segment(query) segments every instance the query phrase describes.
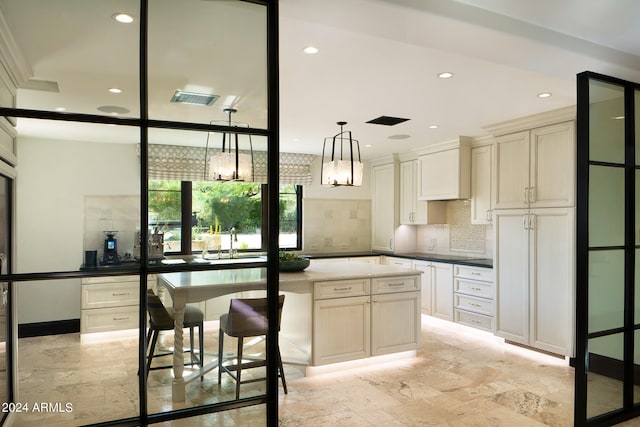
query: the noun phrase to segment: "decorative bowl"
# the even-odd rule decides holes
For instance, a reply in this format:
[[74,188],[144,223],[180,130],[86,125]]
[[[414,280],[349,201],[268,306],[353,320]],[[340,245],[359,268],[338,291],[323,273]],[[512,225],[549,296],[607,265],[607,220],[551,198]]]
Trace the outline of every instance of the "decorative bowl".
[[302,271],[310,265],[310,260],[307,258],[300,258],[292,260],[285,260],[279,259],[279,271],[284,272],[297,272]]

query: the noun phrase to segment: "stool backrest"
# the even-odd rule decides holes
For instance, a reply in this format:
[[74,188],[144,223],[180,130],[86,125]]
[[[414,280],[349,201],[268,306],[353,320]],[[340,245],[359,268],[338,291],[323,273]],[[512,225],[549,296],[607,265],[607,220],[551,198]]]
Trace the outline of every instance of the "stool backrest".
[[[231,299],[228,315],[228,322],[227,326],[230,331],[248,336],[255,335],[263,335],[267,333],[268,326],[267,315],[267,298],[235,299]],[[280,330],[280,322],[285,295],[280,295],[278,299],[279,308],[278,321],[278,330]]]
[[147,310],[148,310],[152,326],[163,328],[167,327],[171,328],[173,327],[174,319],[169,313],[159,297],[152,291],[154,290],[149,289],[147,295]]

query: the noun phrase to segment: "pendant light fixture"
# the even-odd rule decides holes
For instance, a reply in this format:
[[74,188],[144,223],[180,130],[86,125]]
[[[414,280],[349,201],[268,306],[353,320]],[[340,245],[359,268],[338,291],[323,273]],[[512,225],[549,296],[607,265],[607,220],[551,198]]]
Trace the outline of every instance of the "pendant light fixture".
[[[340,126],[340,133],[332,137],[328,137],[324,139],[321,168],[321,184],[324,186],[362,186],[363,166],[360,155],[359,141],[353,139],[350,131],[343,131],[343,126],[348,123],[344,121],[340,121],[336,123]],[[331,145],[331,152],[330,157],[327,151],[328,145]],[[357,152],[357,159],[354,158],[354,145]]]
[[[211,156],[207,173],[207,153],[209,145],[209,138],[212,132],[209,132],[207,136],[207,144],[205,150],[205,180],[226,181],[253,181],[253,155],[251,135],[246,135],[248,138],[249,152],[240,152],[239,147],[239,133],[230,131],[222,133],[221,150]],[[228,114],[228,125],[230,129],[234,126],[231,120],[231,115],[238,110],[231,108],[227,108],[222,111]]]

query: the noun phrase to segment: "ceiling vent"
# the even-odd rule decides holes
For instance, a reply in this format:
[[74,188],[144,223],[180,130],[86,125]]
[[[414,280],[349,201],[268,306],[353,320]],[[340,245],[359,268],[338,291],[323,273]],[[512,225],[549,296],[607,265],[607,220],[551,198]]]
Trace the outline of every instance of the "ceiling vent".
[[380,116],[380,117],[367,121],[366,123],[382,125],[389,126],[393,126],[398,124],[409,120],[410,119],[388,116]]
[[202,105],[211,106],[219,97],[218,95],[198,93],[194,92],[189,92],[177,90],[171,99],[171,102],[188,104],[193,105]]

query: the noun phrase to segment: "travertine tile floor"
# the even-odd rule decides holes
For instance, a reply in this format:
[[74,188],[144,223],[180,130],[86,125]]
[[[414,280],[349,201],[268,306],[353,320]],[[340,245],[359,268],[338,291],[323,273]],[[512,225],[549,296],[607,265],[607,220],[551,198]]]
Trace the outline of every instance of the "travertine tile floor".
[[[280,426],[573,426],[573,370],[564,360],[506,345],[485,333],[423,316],[422,329],[423,345],[415,358],[362,367],[345,371],[305,377],[299,366],[285,365],[290,394],[280,394]],[[130,338],[106,342],[82,343],[78,334],[19,339],[19,402],[72,402],[73,412],[18,414],[15,426],[72,426],[134,416],[138,412],[136,339]],[[170,370],[152,371],[149,378],[149,411],[155,412],[233,397],[233,384],[225,381],[219,391],[216,372],[209,373],[203,382],[195,381],[187,387],[187,402],[183,405],[172,405],[170,391]],[[163,423],[162,426],[256,426],[265,424],[264,406],[257,406],[223,413]],[[243,396],[264,392],[264,382],[243,386]],[[215,351],[216,332],[208,330],[205,340],[208,349]]]

